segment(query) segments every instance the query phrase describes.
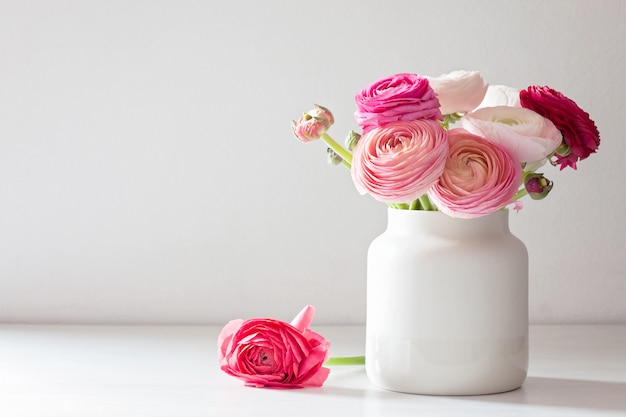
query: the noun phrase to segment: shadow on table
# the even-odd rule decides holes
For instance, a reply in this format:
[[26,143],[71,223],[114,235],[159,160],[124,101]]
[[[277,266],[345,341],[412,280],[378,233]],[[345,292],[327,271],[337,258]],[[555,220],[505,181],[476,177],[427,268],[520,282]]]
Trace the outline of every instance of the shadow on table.
[[[613,411],[626,411],[626,383],[619,382],[592,381],[538,377],[528,377],[521,388],[508,392],[498,394],[475,396],[448,396],[444,397],[412,395],[417,398],[446,398],[478,403],[509,404],[565,408],[574,408]],[[393,398],[403,398],[403,402],[412,394],[404,394],[384,390],[375,386],[368,381],[362,368],[350,370],[335,378],[341,386],[326,386],[322,388],[323,395],[374,397],[393,401]]]
[[521,388],[506,393],[472,397],[454,397],[474,401],[500,403],[522,404],[546,406],[622,411],[626,410],[626,383],[618,382],[593,381],[536,377],[528,377]]

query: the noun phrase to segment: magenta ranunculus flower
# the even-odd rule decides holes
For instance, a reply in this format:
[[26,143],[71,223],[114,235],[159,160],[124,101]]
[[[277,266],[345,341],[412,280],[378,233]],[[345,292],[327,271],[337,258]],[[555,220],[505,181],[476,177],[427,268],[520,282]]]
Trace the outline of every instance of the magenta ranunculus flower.
[[517,192],[521,183],[522,171],[521,164],[508,151],[496,144],[462,129],[453,129],[448,132],[448,138],[450,150],[443,173],[437,182],[433,185],[428,194],[440,211],[452,217],[463,218],[475,218],[490,214],[513,202],[513,198]]
[[559,92],[546,86],[531,86],[520,92],[520,102],[522,107],[530,109],[551,120],[562,133],[564,145],[557,150],[555,163],[561,165],[561,170],[568,166],[576,170],[576,162],[587,158],[591,153],[595,153],[600,143],[600,135],[595,123],[590,119],[589,114],[580,108],[576,103]]
[[294,319],[291,324],[274,319],[258,318],[246,320],[233,320],[225,326],[218,337],[218,353],[221,370],[242,380],[249,386],[279,388],[300,388],[310,386],[316,387],[321,386],[327,378],[330,370],[321,366],[329,357],[329,343],[320,335],[308,329],[314,315],[314,308],[308,305]]
[[438,122],[430,120],[415,120],[407,122],[395,122],[371,130],[362,136],[355,149],[353,155],[351,174],[357,189],[361,194],[369,193],[378,201],[396,203],[409,203],[423,195],[443,172],[448,152],[447,132]]
[[357,94],[355,98],[357,109],[355,113],[355,121],[362,129],[364,133],[376,127],[382,127],[392,122],[399,121],[409,121],[421,119],[434,120],[442,120],[441,112],[439,108],[440,104],[436,94],[430,86],[426,78],[416,74],[402,73],[383,78],[366,87]]

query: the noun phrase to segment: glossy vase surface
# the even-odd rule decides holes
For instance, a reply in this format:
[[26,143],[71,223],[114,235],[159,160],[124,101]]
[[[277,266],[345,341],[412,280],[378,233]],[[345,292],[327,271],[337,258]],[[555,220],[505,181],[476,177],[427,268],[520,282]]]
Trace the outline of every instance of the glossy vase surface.
[[406,393],[437,395],[479,395],[510,391],[521,386],[526,377],[528,364],[528,255],[525,245],[509,231],[508,211],[504,210],[476,219],[456,219],[439,212],[389,209],[387,229],[371,243],[368,253],[367,274],[366,367],[370,381],[383,388]]

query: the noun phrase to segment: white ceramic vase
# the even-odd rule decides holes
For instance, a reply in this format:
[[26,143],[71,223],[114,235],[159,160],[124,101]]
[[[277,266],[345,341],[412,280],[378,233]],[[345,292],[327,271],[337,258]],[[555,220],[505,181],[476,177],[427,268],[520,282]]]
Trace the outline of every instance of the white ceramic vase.
[[504,392],[519,388],[526,378],[528,362],[528,255],[525,245],[509,231],[508,211],[504,210],[476,219],[455,219],[439,212],[389,209],[387,229],[371,243],[368,254],[367,279],[366,371],[372,383],[389,390],[418,394],[443,395],[476,395]]

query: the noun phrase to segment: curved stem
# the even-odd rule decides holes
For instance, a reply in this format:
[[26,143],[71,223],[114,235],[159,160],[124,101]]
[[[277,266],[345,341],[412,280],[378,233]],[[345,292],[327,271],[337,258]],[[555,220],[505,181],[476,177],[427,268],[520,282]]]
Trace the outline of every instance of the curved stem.
[[523,197],[528,194],[528,191],[525,189],[527,188],[521,188],[513,198],[513,200],[517,200]]
[[340,145],[331,137],[327,133],[323,133],[320,137],[327,145],[347,163],[346,167],[351,168],[352,162],[352,154],[345,149]]

